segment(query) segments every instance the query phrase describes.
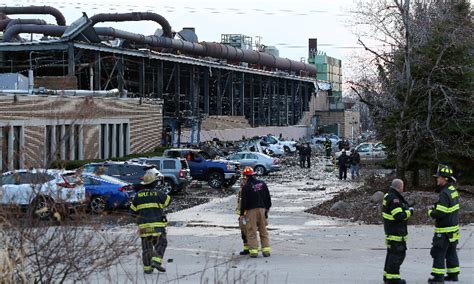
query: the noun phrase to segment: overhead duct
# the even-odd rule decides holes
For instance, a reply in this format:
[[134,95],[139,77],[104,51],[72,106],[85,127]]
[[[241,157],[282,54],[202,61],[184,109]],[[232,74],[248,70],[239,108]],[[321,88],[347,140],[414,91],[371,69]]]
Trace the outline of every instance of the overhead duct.
[[[301,62],[279,57],[265,53],[252,50],[242,49],[218,43],[208,42],[197,43],[153,35],[149,36],[142,35],[108,27],[94,27],[95,31],[97,35],[123,39],[133,42],[147,45],[153,48],[169,48],[178,50],[184,53],[197,56],[218,58],[225,59],[230,61],[243,62],[260,65],[271,68],[276,68],[282,70],[292,71],[297,73],[302,72],[306,73],[311,76],[315,76],[317,71],[315,65],[308,64]],[[52,25],[37,25],[19,24],[9,27],[4,34],[4,41],[10,41],[20,33],[35,33],[59,37],[63,35],[67,27]]]
[[2,31],[14,25],[21,24],[29,24],[42,25],[46,25],[47,23],[46,21],[39,19],[7,19],[3,20],[0,20],[0,31]]
[[137,21],[145,21],[143,20],[153,21],[161,25],[163,31],[163,35],[169,38],[173,38],[171,27],[168,21],[162,16],[158,14],[149,12],[133,12],[131,13],[103,13],[97,14],[91,17],[92,26],[99,22],[114,22]]
[[55,8],[50,6],[35,6],[15,7],[11,7],[5,6],[7,7],[0,7],[0,13],[2,13],[6,15],[19,14],[48,14],[53,16],[56,20],[57,24],[61,26],[65,26],[66,22],[65,18],[61,12]]

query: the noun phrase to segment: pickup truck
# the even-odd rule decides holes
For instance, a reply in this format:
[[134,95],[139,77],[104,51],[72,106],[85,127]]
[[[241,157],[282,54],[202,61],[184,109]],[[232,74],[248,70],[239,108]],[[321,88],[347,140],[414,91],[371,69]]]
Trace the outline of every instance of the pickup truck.
[[[379,162],[385,160],[387,156],[385,152],[385,146],[380,142],[375,143],[371,142],[364,142],[355,147],[356,151],[360,154],[361,162],[371,163],[369,162]],[[335,157],[337,158],[341,155],[342,151],[340,151],[335,153]],[[350,156],[350,151],[347,151],[346,154]]]
[[173,158],[185,158],[187,161],[189,166],[191,177],[195,180],[208,182],[209,186],[215,189],[220,189],[223,187],[231,187],[236,183],[240,176],[240,163],[234,161],[218,160],[206,160],[202,155],[198,149],[177,149],[168,149],[164,151],[163,156]]

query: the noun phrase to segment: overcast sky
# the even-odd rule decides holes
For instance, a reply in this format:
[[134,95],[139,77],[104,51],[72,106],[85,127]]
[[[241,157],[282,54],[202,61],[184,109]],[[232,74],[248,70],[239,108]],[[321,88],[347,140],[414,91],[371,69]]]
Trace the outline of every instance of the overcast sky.
[[[326,51],[328,55],[344,59],[350,54],[356,44],[356,39],[345,25],[348,15],[348,9],[352,7],[354,0],[236,0],[232,1],[216,0],[170,0],[166,1],[154,0],[81,0],[77,1],[65,0],[3,0],[1,4],[18,6],[35,5],[49,5],[58,8],[66,17],[68,24],[81,16],[82,12],[86,12],[90,16],[99,13],[109,13],[139,11],[148,11],[160,14],[168,20],[174,30],[179,31],[184,27],[195,27],[200,41],[220,41],[220,35],[226,33],[238,33],[254,37],[261,36],[263,45],[275,45],[280,51],[280,56],[298,60],[302,57],[307,57],[307,50],[308,38],[313,37],[318,38],[319,50]],[[134,32],[145,34],[153,34],[158,25],[151,22],[139,23],[129,23],[106,23],[101,26],[111,26]],[[45,17],[49,23],[54,23],[54,17]],[[32,16],[19,15],[14,17],[32,18]]]

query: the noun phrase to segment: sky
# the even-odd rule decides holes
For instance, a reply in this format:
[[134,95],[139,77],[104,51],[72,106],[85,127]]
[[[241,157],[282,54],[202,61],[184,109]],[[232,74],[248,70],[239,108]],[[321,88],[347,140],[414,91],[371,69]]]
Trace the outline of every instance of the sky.
[[[43,5],[53,6],[61,11],[65,16],[68,24],[80,17],[84,11],[89,17],[99,13],[120,13],[146,11],[158,13],[167,19],[175,31],[179,31],[184,27],[195,27],[199,40],[220,42],[221,34],[232,33],[248,35],[254,38],[258,36],[262,37],[261,42],[266,45],[275,46],[279,49],[280,57],[284,57],[299,61],[308,56],[308,38],[318,38],[318,50],[324,51],[330,56],[342,59],[344,65],[356,51],[361,51],[356,39],[347,23],[350,17],[349,10],[354,7],[354,0],[236,0],[232,1],[214,0],[111,0],[2,0],[0,5],[16,6]],[[148,35],[153,34],[159,25],[154,22],[101,23],[96,26],[110,26],[132,32]],[[56,23],[52,16],[15,15],[15,18],[41,18],[52,24]]]

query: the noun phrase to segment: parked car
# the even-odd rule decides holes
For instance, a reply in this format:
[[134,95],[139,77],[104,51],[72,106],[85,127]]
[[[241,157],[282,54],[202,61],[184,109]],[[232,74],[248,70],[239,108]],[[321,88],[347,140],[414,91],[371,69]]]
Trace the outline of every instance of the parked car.
[[174,149],[168,149],[164,151],[163,156],[173,158],[184,158],[187,160],[192,178],[199,181],[204,181],[208,182],[209,186],[216,189],[219,189],[223,187],[230,187],[236,183],[239,178],[240,168],[240,164],[237,162],[222,160],[206,160],[199,152],[199,150],[193,149],[180,149],[176,148]]
[[164,183],[162,189],[167,194],[172,194],[179,191],[183,190],[185,188],[191,183],[192,179],[190,172],[189,166],[185,158],[153,157],[149,158],[142,158],[134,159],[132,160],[142,164],[144,163],[155,166],[161,173],[164,177]]
[[49,219],[55,211],[60,207],[67,210],[82,206],[87,203],[86,196],[86,190],[78,178],[73,175],[67,175],[70,171],[51,170],[39,169],[34,169],[30,170],[19,170],[2,173],[0,185],[0,205],[15,205],[27,208],[29,216],[43,219]]
[[340,137],[334,134],[320,134],[322,135],[312,137],[310,141],[314,144],[320,144],[325,142],[327,137],[332,142],[332,146],[335,146],[341,140]]
[[83,183],[86,189],[86,194],[89,201],[89,205],[92,213],[99,214],[107,210],[118,208],[128,208],[130,205],[132,200],[136,194],[133,186],[121,180],[106,175],[82,174],[81,177]]
[[[364,142],[355,147],[356,151],[360,154],[361,162],[377,162],[385,160],[387,157],[385,150],[387,148],[380,142],[375,143],[371,142]],[[341,155],[342,151],[339,151],[335,153],[335,157],[337,158]],[[347,151],[346,154],[350,156],[350,151]]]
[[256,174],[260,176],[265,175],[271,172],[278,171],[280,170],[279,160],[278,158],[274,158],[262,153],[250,152],[243,151],[243,152],[234,153],[227,157],[228,160],[238,161],[241,165],[243,167],[249,166],[253,168]]
[[282,147],[285,153],[293,153],[297,151],[296,146],[297,142],[295,141],[289,141],[281,140],[276,137],[272,135],[267,135],[262,137],[263,141],[264,141],[269,144],[274,145],[278,145]]
[[[84,166],[83,173],[95,174],[102,175],[107,175],[118,179],[126,182],[135,186],[140,184],[145,173],[149,169],[153,168],[153,165],[143,164],[132,162],[121,162],[108,161],[100,163],[89,163]],[[100,173],[98,172],[100,167],[103,167]]]

